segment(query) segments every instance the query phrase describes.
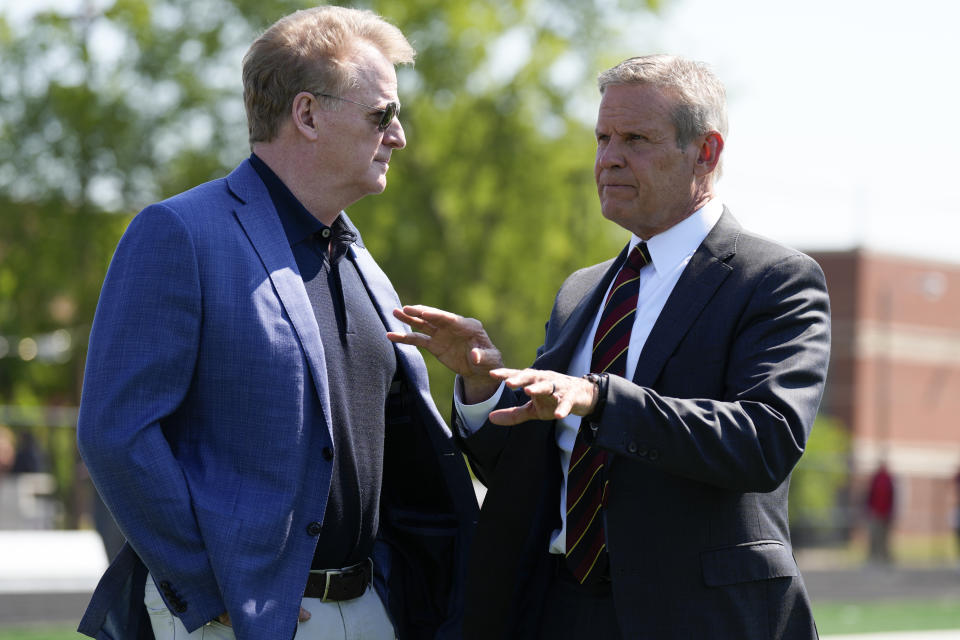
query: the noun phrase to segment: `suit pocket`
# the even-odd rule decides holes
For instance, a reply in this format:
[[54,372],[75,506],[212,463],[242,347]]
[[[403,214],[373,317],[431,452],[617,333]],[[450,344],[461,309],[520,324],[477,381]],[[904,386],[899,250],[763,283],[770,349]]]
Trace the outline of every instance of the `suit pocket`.
[[167,607],[154,582],[151,576],[148,573],[144,587],[144,604],[147,610],[150,615],[165,615],[169,614]]
[[791,552],[781,541],[765,540],[701,552],[701,565],[705,584],[712,587],[785,577],[794,577],[799,575],[799,570]]
[[235,640],[236,637],[232,628],[215,621],[212,621],[201,627],[201,640]]
[[455,581],[459,535],[456,517],[452,514],[447,514],[388,508],[382,510],[378,542],[386,544],[390,551],[387,606],[393,615],[392,619],[398,637],[432,638],[450,613],[451,594],[458,588]]

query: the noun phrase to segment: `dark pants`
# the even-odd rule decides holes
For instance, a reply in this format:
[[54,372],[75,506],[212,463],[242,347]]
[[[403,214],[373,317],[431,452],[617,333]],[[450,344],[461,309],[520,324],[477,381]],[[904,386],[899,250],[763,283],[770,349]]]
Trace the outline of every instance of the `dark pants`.
[[591,588],[579,585],[575,579],[566,569],[560,559],[557,563],[553,578],[547,593],[540,630],[540,640],[620,640],[621,636],[617,620],[609,580]]

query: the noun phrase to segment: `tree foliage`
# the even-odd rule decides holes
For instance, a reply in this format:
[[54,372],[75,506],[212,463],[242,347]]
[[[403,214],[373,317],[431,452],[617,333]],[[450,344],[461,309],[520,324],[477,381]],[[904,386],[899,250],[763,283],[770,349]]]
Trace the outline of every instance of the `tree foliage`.
[[[248,154],[240,81],[240,58],[256,34],[282,15],[307,5],[287,0],[79,0],[80,9],[41,12],[17,24],[0,8],[0,225],[0,405],[78,404],[85,345],[100,288],[114,246],[133,214],[147,204],[226,173]],[[415,67],[400,70],[400,93],[408,147],[393,157],[387,193],[363,200],[349,209],[367,244],[395,283],[404,302],[438,306],[482,319],[512,367],[531,363],[558,284],[573,270],[609,257],[626,241],[626,233],[600,216],[592,175],[595,73],[627,56],[656,49],[654,43],[635,43],[636,49],[620,50],[615,46],[637,13],[657,8],[657,0],[461,0],[374,0],[353,5],[373,9],[400,27],[419,51]],[[829,423],[819,423],[794,477],[790,509],[794,519],[816,526],[829,522],[837,492],[845,480],[843,430]],[[452,378],[428,356],[434,394],[440,407],[449,406]],[[68,482],[72,469],[69,454],[61,451],[58,476]]]
[[849,488],[850,472],[849,460],[851,449],[849,429],[838,420],[824,416],[818,416],[806,445],[804,454],[793,473],[790,487],[789,506],[791,527],[797,545],[812,544],[818,542],[844,540],[852,523],[849,511],[849,501],[844,492]]
[[[146,204],[226,173],[248,153],[239,74],[241,56],[256,34],[280,16],[307,5],[286,0],[84,0],[69,9],[43,11],[20,23],[0,11],[0,246],[0,335],[7,337],[7,357],[0,357],[0,403],[77,403],[86,337],[109,256],[129,218]],[[350,211],[369,247],[393,279],[405,302],[436,305],[483,319],[513,366],[531,361],[555,289],[567,272],[613,253],[627,236],[600,218],[592,180],[592,123],[570,114],[596,98],[592,80],[598,70],[633,52],[613,51],[610,45],[632,15],[655,7],[656,1],[511,0],[447,2],[409,0],[358,2],[398,25],[418,49],[416,66],[400,71],[400,89],[408,147],[395,157],[386,194],[357,203]],[[70,349],[25,360],[17,353],[24,337],[41,341],[61,329],[70,333]],[[444,407],[451,387],[449,376],[431,363],[436,396]]]

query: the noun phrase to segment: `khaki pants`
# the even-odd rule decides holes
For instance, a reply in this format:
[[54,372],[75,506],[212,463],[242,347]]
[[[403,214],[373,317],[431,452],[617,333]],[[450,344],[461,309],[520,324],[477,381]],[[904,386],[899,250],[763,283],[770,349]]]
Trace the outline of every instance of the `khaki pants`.
[[[395,640],[395,633],[384,606],[373,587],[369,587],[362,597],[351,600],[336,602],[325,602],[319,599],[303,598],[301,606],[311,613],[311,619],[298,625],[296,640]],[[231,628],[216,622],[209,623],[191,633],[187,632],[181,621],[168,610],[152,578],[148,574],[144,592],[144,602],[149,615],[156,640],[237,640]]]

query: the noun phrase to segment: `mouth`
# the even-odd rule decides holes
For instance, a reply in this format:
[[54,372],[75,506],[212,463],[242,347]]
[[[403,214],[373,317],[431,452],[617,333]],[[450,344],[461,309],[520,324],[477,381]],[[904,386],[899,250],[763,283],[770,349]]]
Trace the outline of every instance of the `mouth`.
[[615,193],[619,191],[626,190],[633,190],[636,188],[631,185],[623,184],[614,184],[601,184],[600,187],[601,192],[611,191]]

